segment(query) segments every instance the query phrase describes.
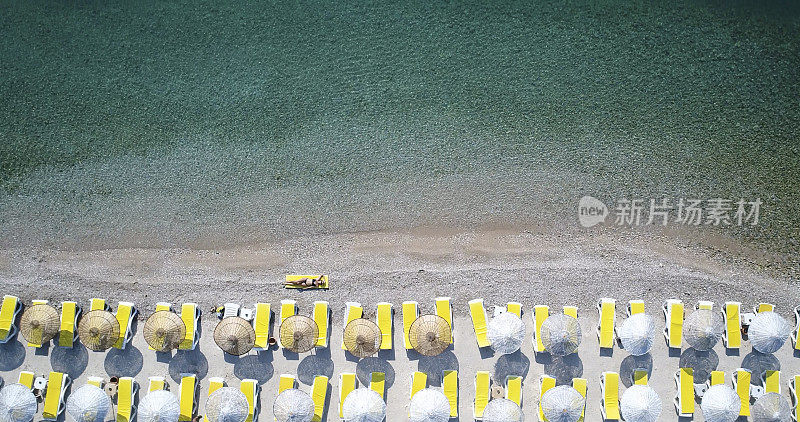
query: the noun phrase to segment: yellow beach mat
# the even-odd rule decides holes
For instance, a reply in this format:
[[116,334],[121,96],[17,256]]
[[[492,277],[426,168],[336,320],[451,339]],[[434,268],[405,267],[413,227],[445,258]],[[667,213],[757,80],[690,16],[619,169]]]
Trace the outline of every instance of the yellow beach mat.
[[[285,288],[294,289],[329,289],[329,280],[327,275],[321,275],[317,274],[315,275],[286,275],[285,280]],[[289,283],[291,282],[300,280],[305,278],[312,279],[316,279],[321,277],[322,283],[320,286],[312,286],[308,287],[295,285]]]

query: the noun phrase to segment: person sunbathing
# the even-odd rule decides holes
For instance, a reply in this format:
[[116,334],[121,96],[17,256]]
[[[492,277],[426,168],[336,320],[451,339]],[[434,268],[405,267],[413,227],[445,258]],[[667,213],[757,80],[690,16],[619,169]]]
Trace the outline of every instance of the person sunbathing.
[[320,287],[324,284],[323,279],[324,275],[319,275],[321,276],[311,278],[307,277],[302,278],[295,280],[288,281],[287,284],[289,284],[306,288],[315,287]]

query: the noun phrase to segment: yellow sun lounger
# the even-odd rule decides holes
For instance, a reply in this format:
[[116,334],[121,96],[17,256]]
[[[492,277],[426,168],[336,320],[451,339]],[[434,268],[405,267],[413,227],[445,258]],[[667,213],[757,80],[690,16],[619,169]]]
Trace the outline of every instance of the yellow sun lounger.
[[200,320],[200,309],[196,303],[183,303],[181,309],[181,318],[186,327],[186,330],[184,339],[179,346],[179,350],[194,350],[199,341],[199,332],[198,327]]
[[92,385],[102,389],[104,387],[105,383],[105,382],[104,378],[95,376],[90,376],[88,377],[87,378],[87,383],[88,385]]
[[120,326],[120,336],[114,345],[115,348],[120,349],[124,349],[133,336],[133,334],[131,325],[138,312],[133,303],[127,302],[119,302],[116,313],[116,317]]
[[539,420],[541,421],[545,421],[545,418],[541,404],[542,399],[545,393],[556,386],[556,379],[547,375],[541,375],[539,379],[540,390],[539,405],[538,404]]
[[453,317],[450,297],[437,297],[435,300],[435,305],[436,315],[440,316],[446,320],[450,326],[451,332],[451,345],[454,340]]
[[633,374],[633,383],[636,385],[647,385],[648,383],[648,372],[645,370],[635,370]]
[[91,299],[90,300],[90,311],[99,310],[109,311],[110,313],[111,309],[110,306],[106,303],[105,299],[97,298],[93,298]]
[[[33,300],[31,304],[32,306],[35,305],[48,305],[50,301],[46,300]],[[29,342],[26,344],[30,347],[39,348],[43,346],[43,345],[41,341],[37,343],[35,342]],[[32,334],[35,336],[39,337],[39,339],[41,339],[41,337],[42,331],[40,327],[39,329],[34,329]]]
[[619,395],[619,374],[615,372],[602,372],[600,379],[600,384],[602,401],[601,406],[601,414],[604,419],[618,420],[621,418],[620,414]]
[[533,315],[534,331],[532,340],[533,344],[533,348],[535,352],[544,352],[545,349],[541,337],[541,328],[543,323],[549,316],[549,307],[545,305],[535,305]]
[[792,413],[792,418],[794,422],[800,421],[800,396],[798,396],[798,385],[800,385],[800,375],[795,375],[790,381],[789,386],[791,402],[793,408]]
[[477,341],[478,347],[487,347],[491,345],[488,339],[488,320],[484,305],[483,299],[473,299],[469,304],[470,313]]
[[168,390],[168,385],[164,377],[160,376],[150,376],[148,379],[148,392],[156,391],[161,390]]
[[521,318],[523,309],[522,308],[522,304],[517,302],[508,302],[506,308],[507,312],[509,312]]
[[739,368],[734,371],[732,379],[732,385],[734,390],[740,398],[741,406],[739,416],[750,416],[751,383],[751,372],[748,370],[743,368]]
[[576,306],[563,306],[563,313],[576,319],[578,318],[578,307]]
[[[321,275],[317,274],[315,275],[286,275],[285,280],[285,288],[292,289],[329,289],[329,279],[327,275]],[[294,284],[290,284],[290,282],[297,281],[305,278],[312,279],[316,279],[320,277],[322,278],[322,282],[321,286],[310,287],[300,286]]]
[[770,312],[774,312],[775,306],[774,304],[768,303],[762,303],[764,302],[757,304],[754,308],[754,313]]
[[319,333],[317,338],[316,347],[328,348],[328,331],[330,319],[330,313],[328,301],[315,301],[313,305],[312,318],[317,324]]
[[287,299],[281,301],[280,321],[282,324],[284,320],[290,317],[295,315],[297,313],[297,309],[296,300]]
[[382,350],[388,350],[392,349],[392,340],[393,316],[392,303],[381,302],[377,304],[377,323],[382,335],[381,341],[379,349]]
[[138,383],[131,377],[120,377],[118,381],[117,393],[116,422],[129,422],[134,419],[136,412],[136,407],[134,403],[135,396],[138,390]]
[[17,332],[16,319],[22,308],[22,306],[19,300],[16,296],[6,295],[3,298],[2,305],[0,305],[0,343],[5,343],[12,339]]
[[385,395],[385,373],[381,372],[372,372],[371,375],[369,388],[379,394],[383,398]]
[[573,378],[572,383],[573,388],[580,393],[583,398],[583,406],[581,414],[579,421],[584,420],[585,414],[586,403],[587,391],[587,387],[588,381],[583,378]]
[[413,323],[419,316],[419,307],[417,301],[406,301],[402,303],[403,332],[403,343],[406,350],[413,349],[410,342],[409,337],[410,328]]
[[18,378],[18,383],[23,385],[27,387],[32,390],[35,377],[35,373],[28,371],[21,371]]
[[[345,323],[344,328],[352,321],[356,319],[362,318],[363,314],[363,309],[360,303],[356,302],[346,302],[345,305],[346,308],[345,313]],[[342,342],[342,350],[347,350],[343,340]]]
[[252,323],[255,333],[255,337],[254,350],[267,350],[269,347],[269,333],[271,317],[270,303],[254,303],[254,314]]
[[477,371],[475,381],[475,397],[473,407],[474,419],[479,420],[483,418],[485,408],[488,404],[490,396],[491,380],[490,374],[486,371]]
[[311,394],[314,404],[315,409],[313,418],[312,419],[313,422],[321,422],[325,408],[325,402],[327,397],[328,377],[324,376],[315,376],[312,386],[312,394]]
[[708,386],[720,385],[724,385],[725,381],[725,375],[724,371],[723,371],[716,370],[711,372],[710,378],[708,382]]
[[627,307],[627,311],[628,317],[637,314],[645,313],[645,304],[643,300],[629,300]]
[[192,420],[197,410],[197,380],[195,375],[191,374],[182,374],[181,377],[179,399],[179,407],[180,411],[179,416],[179,422],[187,422]]
[[409,400],[418,392],[426,388],[427,388],[427,373],[423,372],[416,371],[412,373],[411,387],[410,391]]
[[296,377],[292,375],[288,374],[282,374],[280,377],[278,390],[278,394],[286,390],[295,388],[296,384]]
[[458,376],[457,371],[453,370],[443,370],[442,386],[444,394],[447,398],[450,404],[450,414],[451,418],[458,417]]
[[60,327],[58,341],[58,346],[63,347],[72,348],[75,340],[77,337],[76,330],[77,323],[82,311],[79,305],[73,301],[62,302],[60,321]]
[[240,390],[246,397],[248,404],[248,414],[244,422],[250,422],[257,420],[260,409],[259,403],[260,403],[259,399],[260,387],[256,379],[243,379],[240,384]]
[[794,308],[794,310],[796,325],[791,335],[792,339],[794,343],[794,350],[800,350],[800,342],[797,341],[800,339],[800,306]]
[[680,368],[674,378],[677,390],[677,393],[674,400],[674,404],[679,417],[692,417],[695,410],[695,393],[693,375],[693,368]]
[[600,348],[613,348],[613,344],[615,337],[614,322],[615,324],[615,300],[610,298],[601,298],[598,303],[597,306],[599,317],[599,322],[597,328],[597,334]]
[[682,335],[684,316],[684,307],[682,301],[675,299],[667,299],[663,305],[663,310],[665,317],[666,325],[664,330],[664,334],[668,347],[680,349],[682,346]]
[[515,403],[519,406],[522,406],[522,376],[510,375],[506,377],[505,384],[505,392],[506,396],[505,398]]
[[780,377],[780,370],[766,370],[762,376],[762,382],[764,389],[764,393],[776,393],[781,394]]
[[226,383],[223,377],[210,377],[209,380],[208,394],[209,396],[216,391],[226,386]]
[[726,348],[733,349],[737,349],[741,347],[742,338],[741,329],[741,303],[737,302],[725,302],[722,311],[725,322],[723,338],[723,343]]
[[64,373],[51,371],[48,377],[44,401],[43,412],[43,420],[56,420],[63,412],[65,408],[65,393],[71,382],[67,374]]
[[714,303],[710,301],[700,300],[696,305],[696,309],[699,310],[713,310]]
[[341,373],[339,381],[339,417],[343,419],[343,404],[346,398],[350,392],[354,391],[357,387],[357,378],[355,373]]

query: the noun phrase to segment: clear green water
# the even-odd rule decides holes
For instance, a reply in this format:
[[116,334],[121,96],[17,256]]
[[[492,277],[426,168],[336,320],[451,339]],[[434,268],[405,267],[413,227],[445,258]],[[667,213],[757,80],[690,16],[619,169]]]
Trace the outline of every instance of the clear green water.
[[574,204],[583,193],[603,197],[760,197],[765,200],[762,226],[743,235],[797,251],[800,196],[800,3],[796,2],[535,2],[472,4],[321,2],[301,5],[236,2],[148,2],[144,4],[61,4],[13,1],[0,7],[0,187],[0,236],[4,244],[50,243],[60,245],[91,241],[103,244],[177,245],[217,238],[252,241],[268,237],[431,224],[474,225],[484,223],[574,225]]

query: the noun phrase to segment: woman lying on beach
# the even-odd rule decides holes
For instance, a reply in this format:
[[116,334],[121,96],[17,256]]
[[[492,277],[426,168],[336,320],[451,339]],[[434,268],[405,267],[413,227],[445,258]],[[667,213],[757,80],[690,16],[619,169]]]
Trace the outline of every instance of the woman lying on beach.
[[301,278],[296,280],[288,281],[287,284],[303,287],[320,287],[324,284],[323,279],[324,275],[320,275],[320,276],[312,278],[304,277],[306,278]]

